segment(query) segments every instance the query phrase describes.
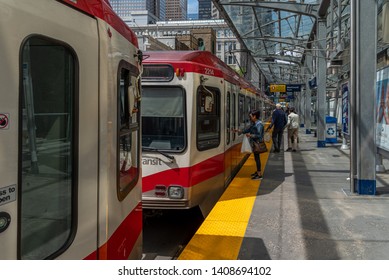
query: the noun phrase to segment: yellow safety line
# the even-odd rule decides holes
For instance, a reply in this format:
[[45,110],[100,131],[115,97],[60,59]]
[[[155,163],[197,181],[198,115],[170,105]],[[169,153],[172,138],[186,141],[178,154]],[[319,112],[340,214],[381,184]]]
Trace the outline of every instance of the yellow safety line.
[[[179,256],[178,260],[235,260],[237,259],[254,204],[261,181],[251,180],[250,175],[256,168],[255,161],[252,153],[221,197],[205,220],[187,245]],[[262,175],[269,157],[269,152],[261,154]],[[266,143],[270,152],[271,143]]]

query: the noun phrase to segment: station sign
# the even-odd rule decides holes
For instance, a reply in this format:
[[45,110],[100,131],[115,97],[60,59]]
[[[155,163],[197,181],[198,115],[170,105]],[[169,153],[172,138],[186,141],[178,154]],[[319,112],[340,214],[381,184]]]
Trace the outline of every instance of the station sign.
[[308,81],[309,87],[311,89],[313,89],[317,87],[317,80],[315,76],[314,78]]
[[270,92],[274,93],[275,92],[286,92],[286,85],[284,84],[270,84]]
[[286,91],[289,92],[301,92],[301,85],[299,84],[289,84],[287,85],[286,86]]
[[269,88],[270,88],[270,92],[273,93],[278,92],[282,93],[289,92],[301,92],[301,85],[299,84],[271,84]]

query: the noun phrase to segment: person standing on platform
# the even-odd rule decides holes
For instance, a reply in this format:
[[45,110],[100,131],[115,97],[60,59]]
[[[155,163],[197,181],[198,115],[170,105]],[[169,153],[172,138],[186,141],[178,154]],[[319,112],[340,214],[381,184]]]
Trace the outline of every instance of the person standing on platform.
[[280,102],[276,104],[276,109],[273,111],[272,116],[272,120],[270,126],[265,130],[267,131],[273,127],[274,125],[274,128],[272,132],[272,137],[274,148],[274,152],[276,153],[280,152],[281,145],[283,136],[283,131],[287,123],[286,113],[282,110]]
[[[233,130],[236,132],[245,134],[245,137],[249,137],[250,145],[252,141],[263,141],[264,133],[264,128],[263,124],[260,119],[260,111],[258,110],[251,110],[250,114],[249,115],[251,122],[251,126],[245,129],[241,130]],[[256,171],[252,174],[251,175],[251,179],[254,180],[261,180],[262,178],[261,167],[260,154],[258,153],[254,153],[254,157],[256,164]]]
[[288,104],[287,104],[285,108],[286,117],[287,116],[290,114],[290,108]]
[[298,137],[299,121],[299,115],[295,113],[295,111],[294,107],[290,107],[290,113],[288,116],[287,126],[288,132],[288,147],[287,151],[291,151],[296,152],[297,150]]

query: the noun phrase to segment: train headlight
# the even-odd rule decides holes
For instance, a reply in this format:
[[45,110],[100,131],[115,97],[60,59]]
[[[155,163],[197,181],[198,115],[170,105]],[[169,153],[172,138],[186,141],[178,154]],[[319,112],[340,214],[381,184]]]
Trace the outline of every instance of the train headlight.
[[180,199],[184,197],[184,188],[180,186],[170,186],[168,189],[168,194],[169,198],[176,199]]

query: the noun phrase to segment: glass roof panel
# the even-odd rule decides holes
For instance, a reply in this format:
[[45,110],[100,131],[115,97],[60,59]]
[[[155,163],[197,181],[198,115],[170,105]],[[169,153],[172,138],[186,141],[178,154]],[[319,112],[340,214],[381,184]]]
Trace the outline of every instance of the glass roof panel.
[[292,75],[290,68],[298,68],[301,63],[301,57],[314,26],[316,11],[321,0],[263,0],[259,1],[245,0],[213,0],[222,11],[231,27],[231,24],[257,63],[262,72],[266,77],[269,82],[286,80],[296,80],[299,72],[295,69]]

